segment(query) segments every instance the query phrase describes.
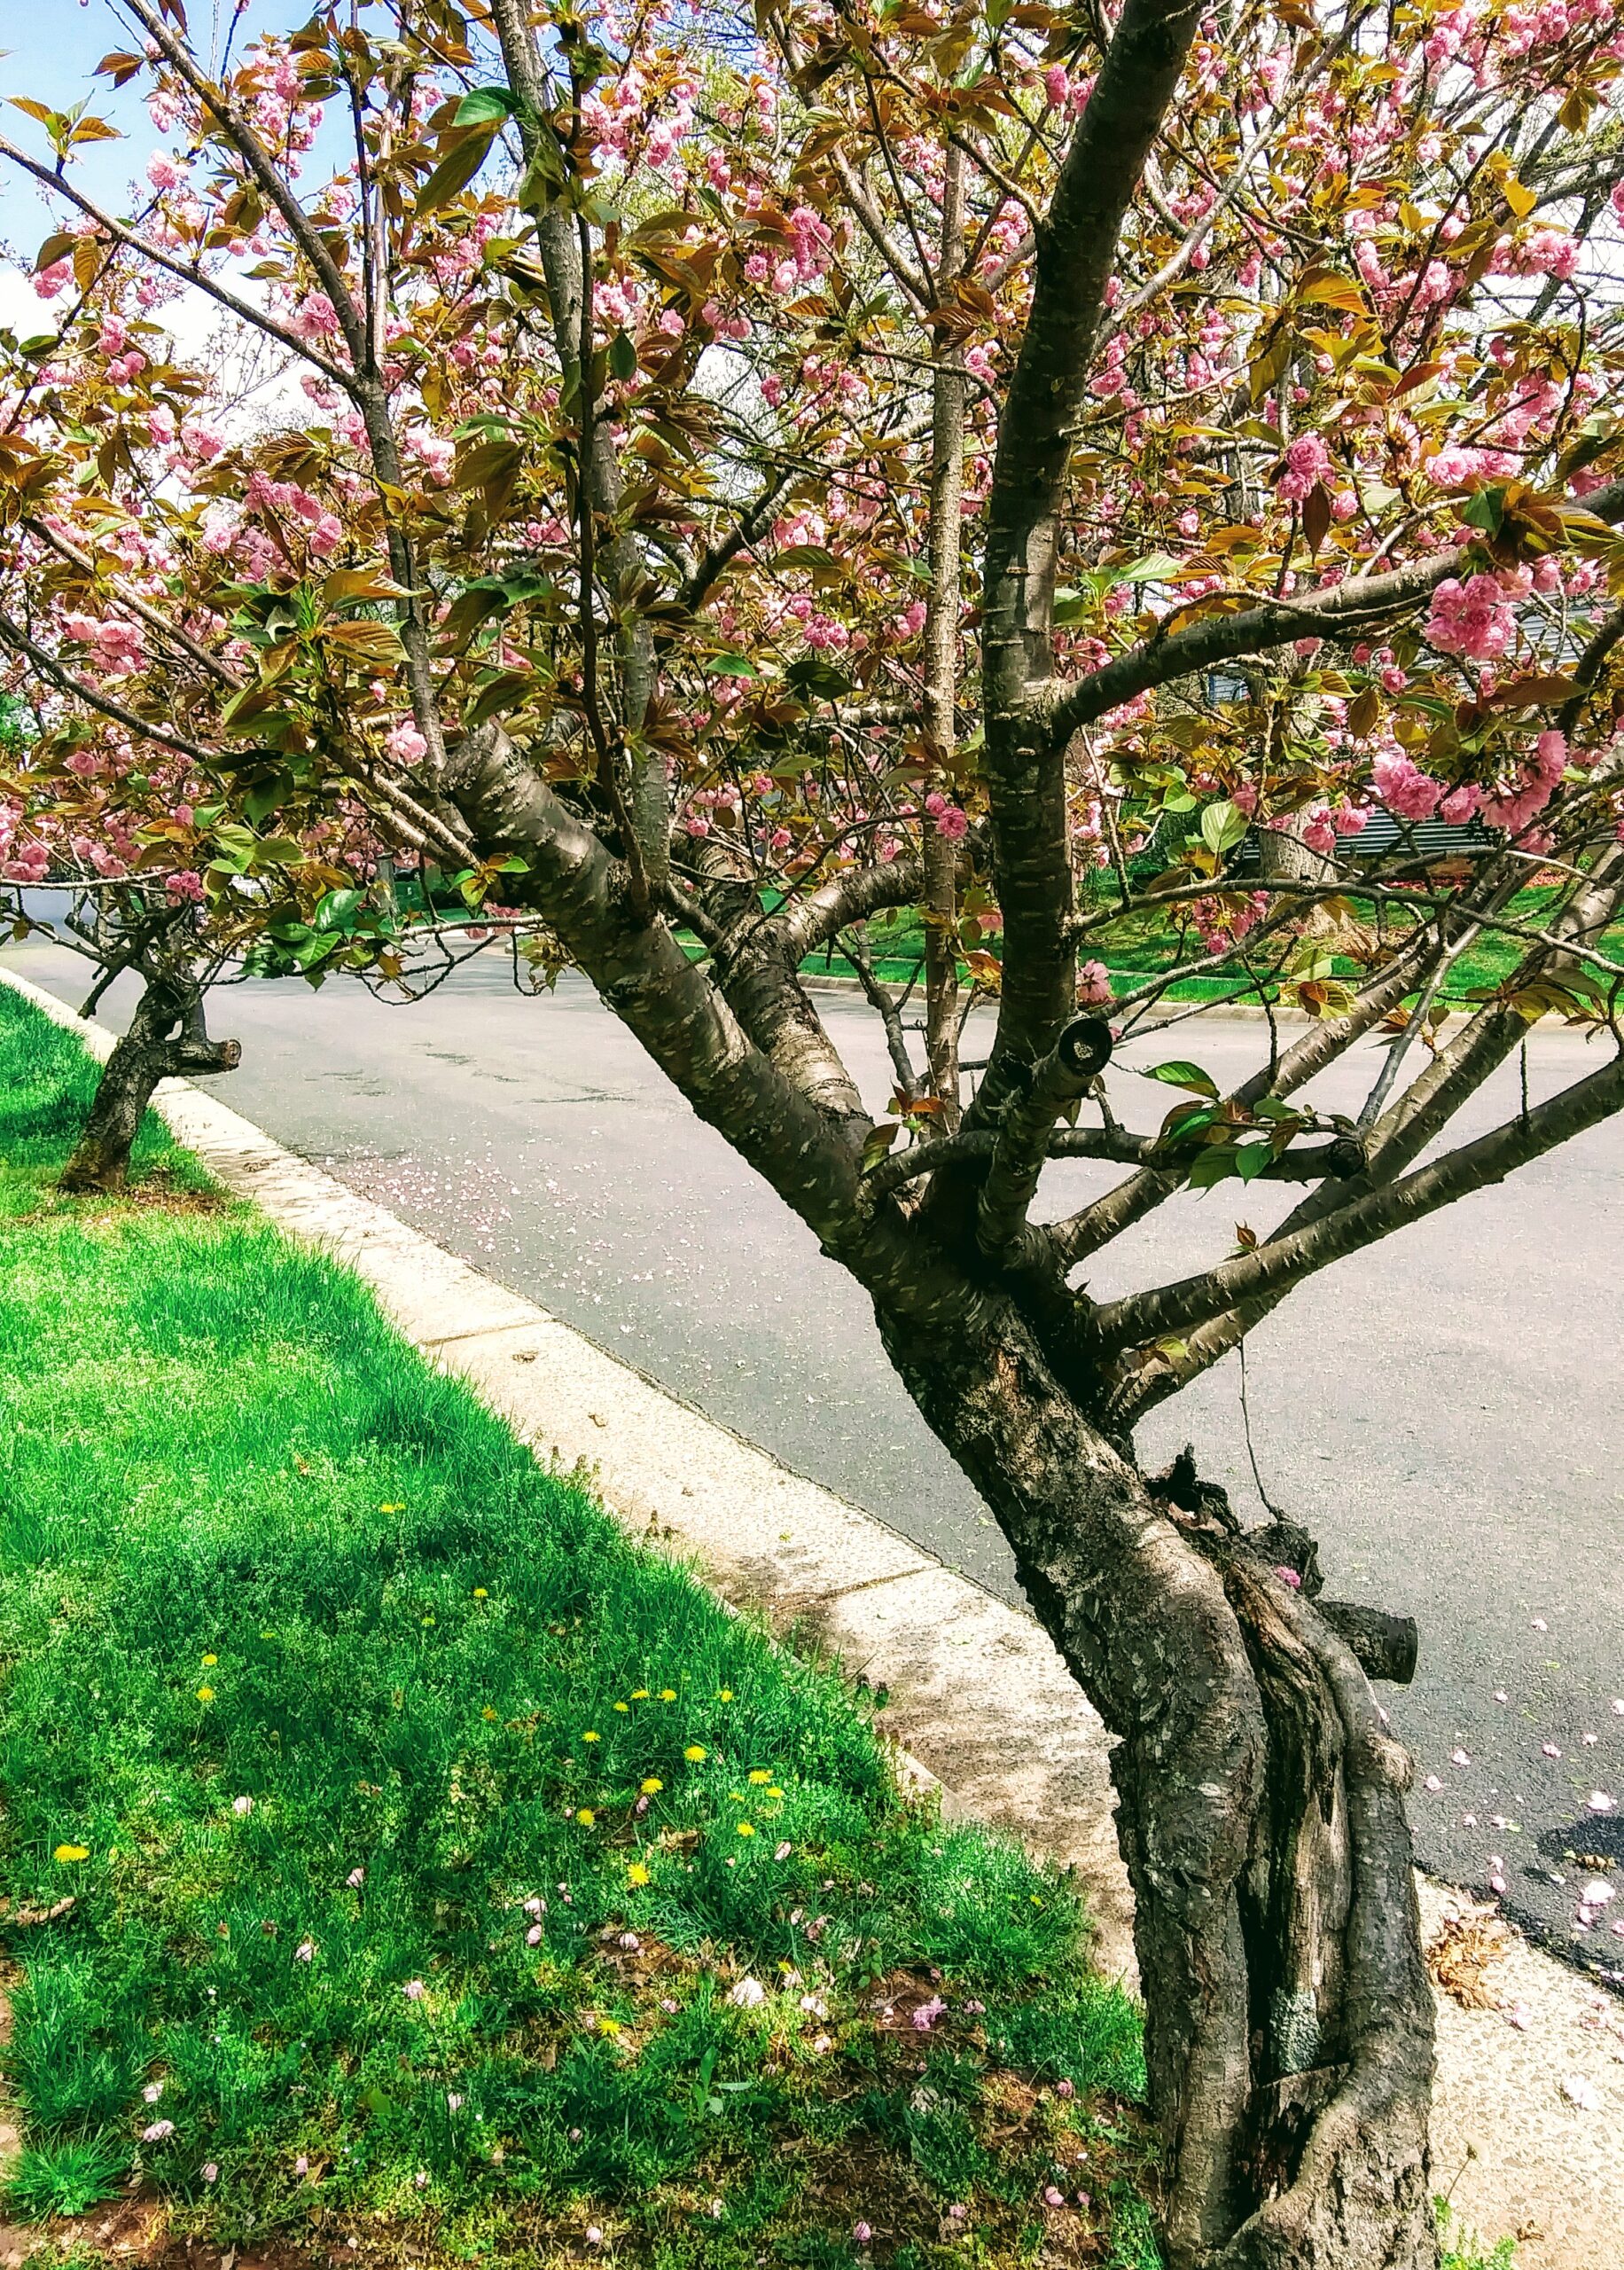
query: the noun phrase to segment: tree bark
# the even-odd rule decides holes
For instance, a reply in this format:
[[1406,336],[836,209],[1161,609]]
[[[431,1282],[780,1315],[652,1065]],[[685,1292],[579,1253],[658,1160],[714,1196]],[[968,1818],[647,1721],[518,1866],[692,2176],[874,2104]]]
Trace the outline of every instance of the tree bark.
[[238,1041],[210,1042],[203,1027],[201,995],[155,980],[147,984],[127,1033],[120,1038],[105,1064],[79,1142],[59,1178],[59,1188],[72,1194],[116,1194],[125,1187],[132,1147],[156,1086],[163,1077],[230,1071],[241,1061]]
[[1032,1608],[1113,1733],[1120,1839],[1133,1885],[1152,2101],[1163,2149],[1162,2235],[1171,2270],[1435,2270],[1428,2142],[1433,2029],[1402,1796],[1410,1772],[1345,1637],[1309,1599],[1275,1573],[1276,1536],[1247,1541],[1214,1491],[1148,1483],[1066,1394],[1014,1308],[995,1297],[971,1297],[958,1329],[939,1328],[927,1343],[905,1321],[879,1313],[888,1352],[928,1421],[998,1514]]

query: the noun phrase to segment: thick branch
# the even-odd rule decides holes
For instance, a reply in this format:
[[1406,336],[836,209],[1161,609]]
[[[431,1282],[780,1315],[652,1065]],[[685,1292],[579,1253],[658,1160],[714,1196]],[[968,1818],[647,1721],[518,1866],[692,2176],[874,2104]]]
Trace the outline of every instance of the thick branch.
[[1028,1088],[1010,1097],[998,1129],[988,1170],[977,1201],[977,1240],[982,1252],[995,1260],[1018,1241],[1046,1158],[1050,1134],[1065,1108],[1081,1098],[1110,1058],[1113,1038],[1110,1026],[1099,1018],[1078,1017],[1066,1028],[1053,1049],[1035,1068]]
[[976,1108],[992,1110],[1002,1099],[1005,1064],[1046,1055],[1074,1007],[1074,950],[1067,928],[1072,900],[1063,763],[1064,744],[1030,720],[1032,689],[1049,677],[1060,511],[1076,420],[1084,399],[1089,362],[1123,218],[1177,82],[1201,11],[1194,0],[1128,0],[1058,176],[1050,210],[1037,233],[1032,306],[1001,424],[988,506],[983,583],[983,691],[995,866],[1005,924],[1006,952],[997,1037]]
[[[1238,614],[1208,615],[1181,629],[1156,634],[1146,643],[1114,659],[1058,694],[1043,709],[1049,746],[1062,750],[1073,733],[1148,690],[1310,636],[1329,638],[1364,635],[1378,621],[1413,608],[1447,578],[1470,573],[1476,563],[1473,544],[1462,544],[1378,575],[1356,576],[1291,601],[1269,600]],[[1617,482],[1585,499],[1583,510],[1612,524],[1624,522],[1624,482]]]
[[1624,1106],[1624,1054],[1531,1110],[1397,1182],[1378,1187],[1302,1229],[1270,1239],[1256,1249],[1197,1276],[1099,1308],[1093,1328],[1108,1350],[1189,1330],[1248,1300],[1279,1293],[1347,1255],[1370,1245],[1450,1202],[1501,1180],[1516,1168],[1605,1120]]
[[714,1125],[822,1238],[835,1238],[852,1225],[856,1194],[860,1131],[848,1136],[756,1047],[702,969],[692,965],[664,922],[639,922],[626,904],[626,872],[593,832],[566,808],[505,735],[488,725],[469,737],[449,758],[447,787],[486,855],[513,850],[527,860],[527,876],[514,879],[515,895],[535,904],[592,980],[605,1003],[638,1038],[703,1119]]

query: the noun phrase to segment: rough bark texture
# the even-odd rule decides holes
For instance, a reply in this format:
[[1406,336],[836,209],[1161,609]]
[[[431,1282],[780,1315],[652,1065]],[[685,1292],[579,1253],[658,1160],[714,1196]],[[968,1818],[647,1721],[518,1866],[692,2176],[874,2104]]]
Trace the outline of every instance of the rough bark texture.
[[240,1044],[234,1040],[210,1042],[203,1028],[200,999],[161,982],[149,982],[125,1035],[121,1037],[105,1063],[82,1134],[59,1179],[59,1187],[70,1193],[117,1193],[126,1185],[131,1150],[156,1085],[165,1077],[217,1073],[235,1068],[241,1060]]
[[879,1313],[888,1350],[923,1412],[997,1512],[1032,1606],[1114,1733],[1120,1837],[1136,1896],[1136,1938],[1147,2007],[1147,2056],[1165,2155],[1164,2240],[1172,2270],[1431,2270],[1436,2259],[1426,2136],[1433,2032],[1402,1797],[1409,1770],[1346,1641],[1211,1505],[1219,1493],[1147,1484],[1062,1391],[1012,1308],[987,1300],[966,1304],[963,1332],[924,1348],[914,1332]]

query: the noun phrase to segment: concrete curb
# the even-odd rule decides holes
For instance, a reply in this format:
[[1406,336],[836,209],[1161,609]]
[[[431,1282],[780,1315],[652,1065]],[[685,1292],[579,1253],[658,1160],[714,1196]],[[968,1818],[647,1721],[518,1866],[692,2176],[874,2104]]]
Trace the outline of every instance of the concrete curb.
[[[390,1320],[442,1369],[465,1378],[541,1458],[588,1473],[605,1505],[632,1530],[689,1558],[730,1602],[761,1611],[778,1628],[807,1627],[855,1673],[889,1691],[880,1722],[941,1792],[945,1814],[983,1820],[1080,1872],[1097,1921],[1096,1961],[1133,1985],[1132,1898],[1116,1848],[1106,1733],[1040,1628],[860,1508],[811,1483],[301,1159],[191,1083],[165,1082],[156,1105],[174,1133],[227,1188],[257,1204],[278,1226],[343,1260],[368,1281]],[[1528,2270],[1612,2270],[1624,2222],[1624,2014],[1616,2000],[1511,1935],[1492,2008],[1471,2009],[1439,1997],[1439,2074],[1433,2120],[1434,2175],[1469,2226],[1521,2236]],[[0,969],[1,981],[105,1061],[115,1037],[27,980]],[[1421,1880],[1429,1937],[1446,1915],[1478,1913],[1456,1892]],[[1587,2083],[1602,2106],[1589,2111],[1567,2090]]]

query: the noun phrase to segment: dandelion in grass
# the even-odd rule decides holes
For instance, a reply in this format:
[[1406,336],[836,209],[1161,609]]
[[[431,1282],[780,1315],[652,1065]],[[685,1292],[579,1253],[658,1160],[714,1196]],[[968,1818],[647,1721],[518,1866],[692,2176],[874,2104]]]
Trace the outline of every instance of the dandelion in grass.
[[487,1723],[496,1723],[499,1715],[494,1707],[488,1704],[482,1708],[481,1714],[482,1720]]
[[211,1703],[215,1698],[215,1691],[211,1686],[204,1685],[196,1689],[196,1700],[206,1705]]
[[640,1791],[644,1796],[651,1796],[662,1791],[664,1787],[663,1781],[658,1777],[651,1776],[646,1778],[640,1783]]
[[733,1690],[728,1687],[723,1687],[718,1690],[718,1700],[723,1702],[730,1702],[735,1699]]
[[53,1857],[59,1864],[75,1864],[88,1859],[90,1856],[89,1848],[81,1844],[66,1843],[61,1843],[55,1848]]
[[769,1785],[764,1792],[769,1799],[780,1800],[785,1796],[785,1790],[777,1785]]
[[698,1744],[691,1744],[685,1748],[683,1754],[686,1760],[695,1764],[706,1762],[707,1753],[705,1749]]
[[488,1598],[488,1589],[483,1586],[475,1586],[472,1591],[472,1597],[477,1600],[483,1600]]
[[632,1691],[631,1701],[650,1699],[650,1691],[645,1688],[639,1688]]
[[591,1808],[578,1808],[574,1814],[574,1820],[580,1826],[589,1828],[596,1825],[596,1813]]
[[211,1653],[203,1655],[201,1658],[201,1666],[206,1669],[215,1667],[219,1660],[217,1655]]
[[629,1882],[633,1885],[639,1887],[646,1886],[651,1881],[650,1870],[644,1863],[638,1861],[630,1863],[627,1870]]
[[602,1736],[595,1730],[586,1730],[582,1735],[582,1742],[588,1743],[596,1743],[599,1742]]
[[754,1827],[748,1821],[740,1821],[736,1826],[736,1834],[741,1837],[753,1838],[756,1833]]
[[753,1769],[747,1776],[748,1781],[753,1786],[766,1787],[771,1782],[772,1777],[768,1771],[761,1769]]
[[616,1701],[613,1705],[613,1709],[616,1713],[624,1714],[629,1714],[629,1704],[621,1701]]
[[663,1702],[672,1702],[677,1699],[676,1691],[668,1687],[661,1690],[659,1698]]

